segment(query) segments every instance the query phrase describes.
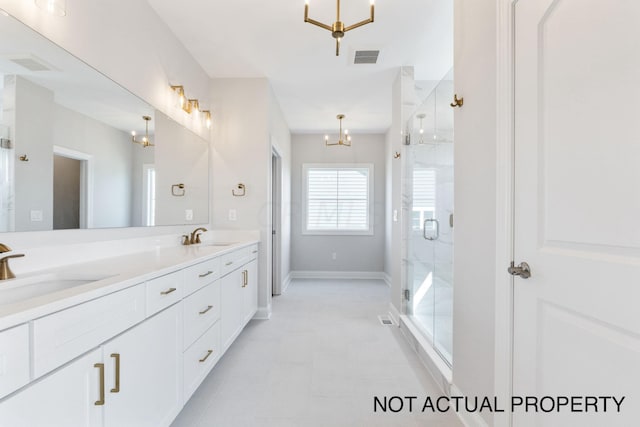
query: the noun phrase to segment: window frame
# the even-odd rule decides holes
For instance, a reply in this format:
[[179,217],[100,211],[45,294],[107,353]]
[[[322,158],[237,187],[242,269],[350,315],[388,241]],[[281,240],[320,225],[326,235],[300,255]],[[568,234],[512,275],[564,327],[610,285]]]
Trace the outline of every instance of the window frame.
[[[303,179],[302,180],[302,235],[356,235],[369,236],[374,235],[374,226],[373,222],[374,216],[374,164],[370,163],[303,163],[302,168]],[[368,213],[367,218],[367,224],[368,228],[365,230],[342,230],[338,229],[324,230],[310,230],[307,228],[308,224],[308,194],[309,176],[308,171],[312,169],[346,170],[361,169],[368,169],[368,183],[367,206]]]

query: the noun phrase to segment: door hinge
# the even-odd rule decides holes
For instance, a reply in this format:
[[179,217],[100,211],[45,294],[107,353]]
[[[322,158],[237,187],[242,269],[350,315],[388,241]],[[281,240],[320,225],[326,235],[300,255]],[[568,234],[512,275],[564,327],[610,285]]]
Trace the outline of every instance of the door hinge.
[[404,298],[406,301],[410,301],[411,299],[411,293],[409,289],[405,289],[403,293],[404,294]]
[[272,231],[272,235],[275,235],[276,234],[276,230],[274,228]]

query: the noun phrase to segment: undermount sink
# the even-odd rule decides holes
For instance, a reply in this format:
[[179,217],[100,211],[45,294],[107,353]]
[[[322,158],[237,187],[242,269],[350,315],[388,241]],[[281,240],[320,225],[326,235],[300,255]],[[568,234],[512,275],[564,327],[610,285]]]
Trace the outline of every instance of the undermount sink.
[[83,285],[108,278],[113,276],[63,275],[65,274],[52,273],[20,279],[20,278],[8,281],[0,281],[0,306],[19,302]]

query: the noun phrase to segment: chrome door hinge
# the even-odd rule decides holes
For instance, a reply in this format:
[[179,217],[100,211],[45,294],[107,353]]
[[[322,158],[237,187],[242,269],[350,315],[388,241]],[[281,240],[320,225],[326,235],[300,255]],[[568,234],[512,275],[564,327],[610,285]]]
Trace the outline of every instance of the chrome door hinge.
[[410,301],[411,299],[411,294],[409,289],[405,289],[403,293],[404,294],[404,298],[406,301]]
[[531,270],[529,265],[525,262],[520,263],[518,266],[515,266],[515,262],[511,261],[510,265],[507,272],[513,276],[518,276],[524,279],[528,279],[531,275]]

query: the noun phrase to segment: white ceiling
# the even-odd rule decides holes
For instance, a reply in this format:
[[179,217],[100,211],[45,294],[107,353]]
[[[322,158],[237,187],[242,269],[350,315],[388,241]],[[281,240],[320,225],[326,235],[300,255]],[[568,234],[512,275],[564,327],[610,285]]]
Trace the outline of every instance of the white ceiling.
[[[292,133],[324,133],[337,128],[336,113],[346,113],[345,125],[354,133],[386,131],[391,123],[391,86],[400,66],[414,66],[417,80],[440,80],[453,64],[453,2],[449,0],[376,0],[376,22],[348,32],[342,42],[340,57],[335,57],[335,42],[330,32],[303,22],[304,0],[181,0],[147,0],[211,77],[265,77],[269,79]],[[370,0],[342,0],[341,17],[347,26],[368,18]],[[330,25],[335,20],[336,4],[335,0],[310,0],[310,17]],[[353,65],[353,51],[374,49],[382,51],[376,65]]]

